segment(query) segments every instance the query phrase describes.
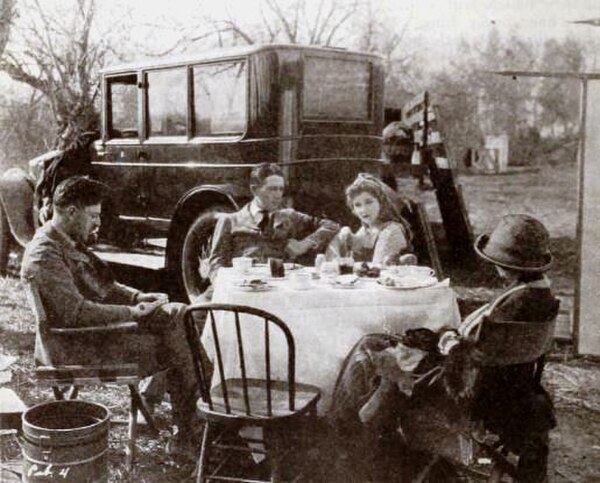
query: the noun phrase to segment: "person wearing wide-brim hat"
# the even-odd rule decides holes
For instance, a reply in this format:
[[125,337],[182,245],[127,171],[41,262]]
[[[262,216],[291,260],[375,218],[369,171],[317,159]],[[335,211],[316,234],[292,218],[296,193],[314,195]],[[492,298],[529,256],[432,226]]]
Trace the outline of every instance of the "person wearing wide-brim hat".
[[[544,322],[555,318],[558,312],[559,303],[552,293],[549,280],[545,274],[551,266],[553,259],[549,249],[549,233],[541,222],[532,216],[521,214],[511,214],[503,217],[491,232],[480,235],[475,242],[475,251],[482,259],[493,264],[508,286],[499,296],[465,318],[458,330],[458,334],[448,332],[440,336],[439,347],[441,352],[448,354],[461,339],[473,339],[484,317],[492,321]],[[551,399],[534,377],[535,364],[524,364],[517,366],[484,369],[480,380],[479,397],[473,402],[473,417],[484,421],[485,427],[509,443],[507,448],[520,456],[516,481],[539,482],[545,481],[548,455],[548,431],[555,426],[554,412]]]
[[[555,318],[559,307],[545,274],[553,260],[549,250],[549,233],[540,221],[528,215],[517,214],[504,216],[492,231],[482,234],[475,243],[475,250],[482,259],[495,265],[500,276],[508,283],[508,287],[492,301],[466,317],[457,330],[444,329],[438,332],[423,328],[410,331],[398,336],[399,343],[393,347],[370,348],[370,342],[385,342],[385,336],[371,334],[361,339],[349,355],[338,378],[329,416],[336,430],[363,424],[373,433],[381,428],[380,422],[396,421],[397,415],[404,435],[420,434],[423,440],[432,435],[431,447],[440,442],[439,431],[431,432],[431,424],[419,425],[441,415],[451,420],[456,417],[456,400],[451,392],[460,396],[462,406],[471,408],[470,417],[483,423],[486,428],[500,437],[507,449],[520,456],[515,480],[519,482],[544,482],[546,476],[548,452],[548,433],[555,424],[554,412],[551,400],[534,376],[534,364],[481,369],[476,392],[473,374],[478,369],[477,358],[476,329],[486,317],[493,322],[507,321],[542,322]],[[397,375],[408,371],[420,375],[436,364],[442,368],[440,378],[445,390],[411,395],[406,392]],[[386,361],[393,357],[397,364],[392,370],[377,372],[377,361]],[[411,370],[405,366],[408,360],[416,365]],[[381,381],[373,391],[374,381]],[[369,358],[363,353],[370,350]],[[469,395],[475,393],[474,400]]]
[[475,251],[482,258],[502,268],[517,272],[530,274],[535,273],[539,274],[547,271],[552,263],[552,256],[549,250],[549,235],[543,224],[531,216],[520,214],[504,216],[495,229],[490,233],[485,233],[479,236],[475,243]]

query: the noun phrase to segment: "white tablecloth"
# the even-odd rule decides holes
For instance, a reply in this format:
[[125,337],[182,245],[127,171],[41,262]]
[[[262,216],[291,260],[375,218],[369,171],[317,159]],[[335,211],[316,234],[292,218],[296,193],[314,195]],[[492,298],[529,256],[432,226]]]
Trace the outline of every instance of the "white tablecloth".
[[[388,332],[401,334],[408,328],[425,327],[435,330],[443,326],[456,327],[460,320],[455,294],[448,284],[442,283],[432,287],[412,290],[396,290],[384,288],[371,279],[361,279],[357,288],[349,289],[336,288],[322,281],[314,281],[314,288],[307,290],[293,290],[288,280],[269,280],[274,290],[263,292],[245,292],[235,287],[234,280],[241,278],[233,269],[221,268],[217,276],[212,302],[246,305],[265,310],[281,318],[288,326],[293,334],[296,346],[296,380],[320,387],[323,395],[319,408],[320,413],[327,410],[338,373],[345,357],[360,338],[364,334]],[[243,324],[244,351],[249,377],[264,377],[264,338],[262,324]],[[221,347],[228,377],[239,377],[237,348],[233,324],[228,324],[228,329],[220,332]],[[277,378],[286,379],[286,356],[283,336],[272,335],[272,368]],[[208,323],[203,334],[205,346],[211,354],[212,345]]]

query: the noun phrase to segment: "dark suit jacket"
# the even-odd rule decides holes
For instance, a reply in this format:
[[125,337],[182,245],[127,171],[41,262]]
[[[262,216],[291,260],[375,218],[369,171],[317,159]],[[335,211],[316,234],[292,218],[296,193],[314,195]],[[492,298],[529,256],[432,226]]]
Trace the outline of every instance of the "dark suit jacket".
[[[509,448],[519,451],[526,440],[538,438],[555,425],[552,402],[543,388],[534,382],[534,364],[522,364],[504,367],[485,368],[482,373],[477,398],[474,402],[472,415],[476,419],[482,420],[488,429],[502,436]],[[497,307],[490,316],[492,320],[503,321],[525,321],[533,323],[546,321],[555,318],[558,312],[559,302],[553,295],[549,287],[535,287],[536,283],[512,294]]]
[[35,356],[36,360],[45,364],[72,361],[91,361],[108,358],[109,348],[101,344],[105,339],[87,336],[77,339],[70,337],[51,337],[48,328],[95,326],[131,320],[128,305],[133,305],[139,291],[113,281],[107,266],[86,248],[78,245],[50,222],[39,229],[27,247],[23,258],[21,274],[25,282],[34,282],[38,289],[47,318],[46,327],[37,327]]
[[264,262],[270,257],[285,258],[285,246],[290,239],[310,240],[316,250],[324,249],[339,229],[339,225],[332,221],[318,218],[302,213],[290,208],[286,209],[281,209],[271,213],[271,223],[265,232],[261,233],[255,220],[250,211],[250,205],[246,204],[240,211],[230,214],[224,214],[220,216],[214,231],[209,262],[210,266],[210,272],[209,276],[213,282],[219,267],[231,267],[232,258],[242,256],[252,257]]

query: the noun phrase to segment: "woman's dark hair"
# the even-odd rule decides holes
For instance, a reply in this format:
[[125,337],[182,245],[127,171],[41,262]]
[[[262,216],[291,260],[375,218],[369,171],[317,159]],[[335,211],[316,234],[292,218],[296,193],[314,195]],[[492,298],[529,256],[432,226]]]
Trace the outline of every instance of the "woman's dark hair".
[[108,186],[103,183],[91,179],[87,176],[73,176],[63,181],[57,186],[53,196],[53,206],[60,208],[65,208],[72,205],[82,208],[98,204],[102,202],[107,197],[110,190]]
[[284,177],[283,172],[280,166],[274,163],[268,163],[264,162],[252,169],[250,176],[250,186],[261,186],[268,177],[274,175]]

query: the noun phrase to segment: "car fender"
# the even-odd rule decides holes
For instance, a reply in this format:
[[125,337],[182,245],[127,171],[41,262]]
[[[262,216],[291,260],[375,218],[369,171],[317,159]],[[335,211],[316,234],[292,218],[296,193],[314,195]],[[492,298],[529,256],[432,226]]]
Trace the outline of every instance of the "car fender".
[[35,231],[33,220],[34,188],[33,181],[25,171],[20,168],[11,168],[0,176],[0,202],[6,214],[12,235],[21,246],[25,246],[32,238]]
[[243,196],[243,193],[239,193],[235,188],[230,185],[203,185],[194,188],[185,193],[177,203],[169,228],[166,253],[167,257],[167,268],[171,268],[175,267],[178,261],[179,250],[188,227],[202,210],[218,204],[227,204],[238,210],[239,206],[236,200]]

